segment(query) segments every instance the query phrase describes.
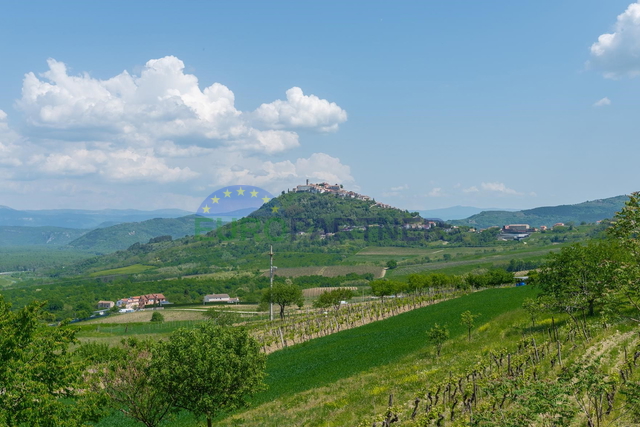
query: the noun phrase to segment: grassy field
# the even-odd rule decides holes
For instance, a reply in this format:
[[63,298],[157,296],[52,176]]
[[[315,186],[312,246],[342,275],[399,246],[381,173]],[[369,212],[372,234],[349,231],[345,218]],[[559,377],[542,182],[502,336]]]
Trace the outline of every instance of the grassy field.
[[343,265],[341,266],[313,266],[309,267],[281,268],[277,269],[276,275],[286,277],[294,277],[316,275],[328,277],[344,276],[350,273],[363,274],[372,273],[376,279],[383,276],[384,268],[382,267],[366,265],[358,265],[352,266]]
[[16,279],[14,279],[7,275],[0,275],[0,288],[8,287],[16,283]]
[[559,251],[562,245],[549,245],[541,247],[524,247],[514,250],[490,252],[474,255],[456,255],[445,261],[405,265],[400,265],[395,269],[387,272],[387,277],[392,277],[396,279],[406,278],[409,274],[428,272],[437,270],[438,272],[450,274],[464,274],[480,268],[489,268],[499,265],[505,265],[513,259],[519,259],[527,261],[534,261],[543,260],[550,252]]
[[135,274],[141,273],[156,267],[142,265],[140,264],[136,264],[130,266],[119,268],[107,270],[98,271],[90,274],[89,277],[94,277],[114,275]]
[[[152,315],[152,311],[137,311],[139,312],[117,314],[113,314],[106,317],[89,320],[82,324],[123,324],[132,323],[149,322]],[[192,310],[160,310],[166,321],[179,321],[200,320],[204,319],[203,314],[205,310],[200,311]]]

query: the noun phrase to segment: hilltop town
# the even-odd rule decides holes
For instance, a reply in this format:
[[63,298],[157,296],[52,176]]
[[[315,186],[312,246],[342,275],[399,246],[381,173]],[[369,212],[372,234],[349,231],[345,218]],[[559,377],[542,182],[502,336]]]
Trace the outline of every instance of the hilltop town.
[[344,190],[342,184],[334,184],[332,185],[326,182],[320,183],[310,183],[308,178],[305,184],[298,185],[291,191],[296,192],[304,192],[316,194],[330,193],[340,197],[366,201],[373,201],[375,202],[375,206],[383,208],[394,208],[393,206],[375,201],[372,197],[365,195],[363,195],[353,191]]

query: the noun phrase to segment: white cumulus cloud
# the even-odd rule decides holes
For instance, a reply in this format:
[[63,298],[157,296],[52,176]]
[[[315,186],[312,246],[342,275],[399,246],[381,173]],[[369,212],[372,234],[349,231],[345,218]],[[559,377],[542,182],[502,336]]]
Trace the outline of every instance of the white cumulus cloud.
[[591,57],[588,65],[603,72],[605,78],[619,78],[624,76],[633,77],[640,75],[640,1],[630,4],[626,10],[617,17],[613,32],[600,35],[597,42],[593,43],[590,49]]
[[503,183],[495,182],[491,183],[484,183],[484,181],[481,185],[482,190],[509,195],[520,195],[522,194],[513,189],[509,188]]
[[321,132],[334,131],[347,120],[347,113],[335,103],[311,94],[306,95],[297,86],[286,92],[286,99],[260,105],[256,110],[241,111],[235,107],[235,95],[231,89],[219,83],[200,88],[198,77],[185,71],[185,63],[173,56],[150,60],[135,74],[126,71],[102,80],[87,73],[71,73],[65,63],[51,59],[47,61],[48,69],[42,73],[29,72],[23,77],[21,98],[16,101],[16,108],[23,114],[20,134],[11,128],[6,113],[0,111],[0,191],[11,191],[20,206],[22,193],[41,201],[63,206],[69,202],[106,207],[117,197],[120,207],[169,207],[173,200],[197,200],[200,189],[205,192],[212,187],[240,183],[253,184],[276,191],[299,184],[306,179],[346,184],[357,190],[349,167],[336,158],[324,153],[316,153],[306,158],[270,160],[272,155],[300,146],[299,128]]
[[[242,112],[235,108],[235,95],[229,88],[217,82],[201,90],[197,76],[184,72],[185,64],[173,55],[148,61],[138,77],[125,71],[107,80],[96,79],[88,74],[70,75],[65,64],[54,59],[47,60],[49,69],[38,77],[34,72],[27,73],[23,82],[22,97],[16,104],[24,112],[29,123],[36,128],[57,130],[60,138],[73,134],[68,139],[78,138],[78,133],[86,138],[113,141],[125,144],[148,144],[158,140],[189,141],[205,147],[227,146],[231,148],[268,153],[281,152],[299,145],[297,134],[289,129],[300,128],[313,128],[324,131],[337,129],[338,124],[346,121],[346,112],[333,103],[313,95],[305,96],[300,88],[295,87],[287,91],[287,100],[262,105],[254,112]],[[261,120],[251,120],[255,116]]]
[[251,158],[235,159],[235,163],[229,158],[230,167],[222,167],[216,168],[216,181],[222,185],[226,185],[239,183],[259,186],[274,190],[293,187],[308,178],[313,182],[324,182],[346,184],[353,184],[355,180],[351,174],[350,167],[341,163],[340,159],[324,153],[315,153],[307,158],[299,158],[295,161],[284,160],[280,162],[262,161],[257,158]]
[[300,87],[293,87],[286,92],[287,101],[277,100],[268,104],[262,104],[255,112],[256,118],[267,126],[275,129],[290,128],[315,128],[321,131],[337,131],[339,124],[347,121],[347,113],[335,103],[320,98],[314,95],[305,95]]
[[606,97],[599,100],[593,104],[593,107],[600,107],[607,106],[611,105],[611,100],[607,97]]

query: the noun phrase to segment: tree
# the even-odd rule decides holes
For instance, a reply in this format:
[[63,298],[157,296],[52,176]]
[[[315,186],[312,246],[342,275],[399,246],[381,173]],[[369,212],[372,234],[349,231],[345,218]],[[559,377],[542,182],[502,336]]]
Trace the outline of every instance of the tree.
[[94,383],[94,389],[102,390],[108,396],[111,406],[148,427],[156,427],[170,415],[176,409],[174,405],[175,400],[174,396],[169,394],[162,388],[154,384],[152,367],[152,350],[155,344],[151,341],[139,341],[135,339],[123,340],[124,353],[116,355],[106,366],[97,366],[96,370],[99,381]]
[[436,323],[427,333],[428,341],[436,346],[437,356],[440,357],[441,350],[443,345],[449,337],[449,332],[446,326],[441,326]]
[[613,270],[612,277],[616,287],[622,294],[636,309],[640,311],[640,192],[635,192],[630,195],[628,200],[622,210],[616,214],[612,226],[608,229],[609,234],[624,251],[617,261],[610,264]]
[[84,362],[74,360],[69,351],[69,345],[75,342],[76,330],[65,326],[48,326],[41,322],[44,304],[34,302],[17,311],[11,311],[9,306],[0,294],[0,425],[11,426],[75,426],[91,420],[97,420],[100,414],[99,405],[95,404],[97,397],[91,393],[80,393],[87,388],[82,375],[85,367]]
[[544,294],[552,298],[556,310],[567,313],[586,338],[588,334],[586,322],[586,315],[593,315],[596,306],[602,303],[611,279],[611,263],[606,260],[616,260],[620,253],[618,246],[615,242],[603,241],[591,241],[587,245],[575,244],[564,248],[558,253],[551,253],[546,263],[539,271],[537,277],[533,280],[533,284],[540,287]]
[[339,288],[326,292],[322,293],[314,303],[314,307],[321,308],[333,307],[337,310],[339,308],[342,301],[347,301],[353,297],[353,290],[346,288]]
[[263,295],[262,301],[267,303],[271,302],[280,306],[280,316],[281,320],[284,319],[285,309],[286,307],[294,304],[300,306],[304,304],[304,300],[301,289],[297,285],[290,283],[275,283],[272,289],[266,289]]
[[376,296],[381,297],[383,301],[385,296],[393,295],[395,293],[395,289],[392,281],[381,279],[375,280],[370,283],[372,289],[372,293]]
[[158,311],[154,311],[152,314],[150,321],[153,322],[160,322],[158,323],[164,322],[164,315]]
[[472,314],[471,311],[467,310],[461,314],[461,325],[465,326],[467,328],[468,332],[468,339],[470,342],[471,338],[471,331],[474,326],[475,319],[481,316],[479,315],[481,314]]
[[170,335],[169,340],[159,343],[153,353],[153,362],[150,369],[155,385],[174,398],[177,407],[193,412],[198,417],[205,416],[210,427],[213,418],[223,412],[239,408],[247,404],[247,398],[264,388],[263,382],[266,357],[260,350],[260,344],[243,328],[222,327],[206,321],[196,329],[178,329]]
[[388,269],[395,269],[398,265],[397,261],[392,259],[387,262],[386,265]]
[[535,321],[538,315],[546,310],[548,303],[548,297],[544,297],[538,298],[525,298],[522,307],[529,315],[531,319],[532,323],[532,327],[535,327]]

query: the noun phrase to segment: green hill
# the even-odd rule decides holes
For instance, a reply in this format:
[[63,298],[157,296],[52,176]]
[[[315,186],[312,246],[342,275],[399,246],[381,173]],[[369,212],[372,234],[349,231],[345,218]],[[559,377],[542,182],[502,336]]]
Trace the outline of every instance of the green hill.
[[514,212],[500,211],[485,211],[462,220],[450,221],[451,224],[485,228],[517,223],[526,223],[533,227],[539,227],[543,225],[552,226],[556,223],[567,223],[572,222],[578,225],[582,222],[591,223],[601,220],[611,218],[622,208],[627,200],[627,196],[617,196],[611,198],[589,201],[573,205],[564,205],[549,207],[542,207]]
[[87,230],[63,228],[46,226],[42,227],[8,226],[0,226],[0,247],[17,247],[38,245],[59,246],[65,245],[87,233]]
[[[188,217],[191,224],[182,229],[184,234],[193,234],[196,226],[203,231],[197,236],[190,236],[170,242],[142,244],[153,236],[149,234],[141,238],[141,226],[149,224],[167,224],[169,220],[158,222],[145,221],[133,229],[130,223],[91,232],[71,244],[76,247],[101,247],[114,250],[115,244],[125,240],[127,249],[85,261],[65,271],[69,273],[82,274],[139,264],[161,267],[181,266],[184,275],[210,272],[214,269],[239,267],[243,269],[265,268],[265,256],[271,244],[279,254],[278,267],[292,267],[336,264],[349,254],[365,246],[365,238],[388,239],[388,233],[396,232],[407,221],[422,220],[411,213],[398,209],[381,207],[372,202],[343,198],[330,194],[288,193],[273,199],[247,217],[215,229],[216,223],[203,221],[194,224],[193,217]],[[368,236],[367,224],[376,224],[375,232]],[[165,230],[158,234],[174,234]],[[135,235],[128,235],[133,230],[137,231]]]
[[125,249],[136,243],[145,243],[154,238],[161,236],[170,236],[173,238],[180,238],[194,233],[194,220],[192,215],[180,218],[158,218],[140,222],[126,223],[93,230],[79,237],[72,241],[68,242],[69,246],[78,249],[107,253]]

